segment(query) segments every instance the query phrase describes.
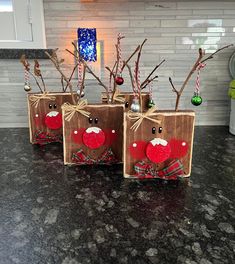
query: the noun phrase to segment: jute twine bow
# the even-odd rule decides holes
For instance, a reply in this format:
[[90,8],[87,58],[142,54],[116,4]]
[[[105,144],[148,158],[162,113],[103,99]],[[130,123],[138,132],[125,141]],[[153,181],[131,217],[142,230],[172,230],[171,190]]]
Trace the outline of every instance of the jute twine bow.
[[41,94],[36,94],[29,97],[29,99],[32,105],[33,106],[37,108],[39,104],[40,100],[44,99],[45,100],[55,100],[56,98],[56,97],[49,94],[49,92],[44,92]]
[[65,120],[69,122],[72,118],[76,112],[78,112],[83,115],[87,117],[91,116],[90,115],[90,112],[89,112],[83,109],[87,106],[88,103],[87,100],[82,100],[76,105],[72,105],[68,103],[63,104],[62,107],[62,108],[64,111]]
[[144,113],[134,112],[129,111],[128,114],[129,119],[135,121],[133,125],[132,125],[130,129],[136,131],[142,123],[143,119],[147,119],[155,123],[159,124],[161,123],[161,119],[157,118],[152,118],[159,115],[159,113],[155,112],[157,110],[156,106],[152,106],[148,111]]
[[[118,102],[123,103],[125,102],[125,98],[123,96],[125,95],[121,95],[120,89],[119,91],[117,88],[113,96],[113,101],[114,101]],[[102,99],[106,101],[108,100],[107,95],[103,95],[102,98]]]

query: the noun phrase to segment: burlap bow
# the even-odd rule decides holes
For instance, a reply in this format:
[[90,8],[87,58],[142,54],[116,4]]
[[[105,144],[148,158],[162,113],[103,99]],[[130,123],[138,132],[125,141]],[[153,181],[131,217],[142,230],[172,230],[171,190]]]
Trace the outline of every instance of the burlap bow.
[[44,92],[41,94],[30,95],[29,99],[31,104],[36,108],[38,107],[40,100],[44,99],[45,100],[50,100],[52,101],[56,99],[56,97],[52,95],[49,94],[49,92]]
[[[119,89],[116,89],[116,90],[113,96],[113,101],[120,102],[120,103],[124,103],[125,101],[125,97],[122,97],[125,95],[121,95],[121,93]],[[107,101],[108,101],[107,94],[106,94],[102,96],[102,100]]]
[[87,117],[89,117],[91,113],[83,109],[88,105],[87,100],[82,100],[76,105],[72,105],[68,103],[63,104],[62,107],[62,108],[64,111],[65,120],[68,121],[70,121],[76,112],[78,112]]
[[133,125],[131,127],[132,130],[136,131],[142,123],[143,119],[147,119],[155,123],[160,124],[162,120],[157,117],[158,118],[154,118],[155,116],[159,116],[159,113],[155,112],[158,109],[154,106],[147,111],[148,112],[142,113],[129,111],[128,114],[129,119],[135,121]]

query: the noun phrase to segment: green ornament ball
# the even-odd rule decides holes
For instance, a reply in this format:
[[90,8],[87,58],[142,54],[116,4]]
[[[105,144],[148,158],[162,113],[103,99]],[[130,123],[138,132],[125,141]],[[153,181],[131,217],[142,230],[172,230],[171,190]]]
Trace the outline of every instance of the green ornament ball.
[[150,108],[154,106],[155,104],[153,100],[151,99],[150,99],[147,105],[148,108]]
[[191,103],[196,106],[197,106],[201,105],[202,101],[202,99],[200,95],[194,95],[191,99]]

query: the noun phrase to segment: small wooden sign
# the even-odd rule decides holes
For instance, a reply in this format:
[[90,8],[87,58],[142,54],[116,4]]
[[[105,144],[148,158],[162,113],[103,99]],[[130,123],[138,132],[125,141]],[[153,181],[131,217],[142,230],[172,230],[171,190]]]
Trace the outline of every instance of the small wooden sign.
[[63,132],[62,127],[62,112],[61,107],[63,103],[67,102],[72,103],[71,97],[71,93],[52,93],[44,94],[28,93],[28,114],[29,126],[30,142],[33,144],[37,144],[42,145],[53,142],[62,142],[62,137],[63,139],[62,132]]
[[[124,105],[110,104],[94,104],[90,105],[86,105],[82,110],[89,113],[89,117],[85,116],[82,112],[76,112],[71,116],[68,110],[63,107],[62,115],[63,119],[63,134],[64,156],[64,164],[90,165],[93,164],[113,164],[122,162],[123,130],[123,121]],[[66,118],[70,115],[70,119]]]
[[[124,177],[155,178],[164,178],[168,179],[167,171],[172,164],[175,166],[180,166],[183,171],[180,176],[186,177],[190,175],[191,170],[194,127],[195,112],[191,111],[154,111],[153,114],[143,118],[138,127],[135,131],[133,130],[139,117],[134,114],[129,112],[124,114],[124,148],[123,152],[124,156]],[[173,180],[178,177],[172,177]]]

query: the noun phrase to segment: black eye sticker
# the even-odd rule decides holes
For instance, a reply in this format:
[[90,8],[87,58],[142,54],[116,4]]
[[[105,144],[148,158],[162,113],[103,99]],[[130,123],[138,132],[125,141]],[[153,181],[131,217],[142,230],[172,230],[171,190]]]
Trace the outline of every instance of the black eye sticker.
[[54,109],[58,108],[57,107],[56,103],[55,105],[54,103]]
[[125,102],[125,107],[128,108],[129,107],[129,103],[127,102]]
[[98,118],[95,118],[94,121],[96,125],[98,122]]
[[49,104],[49,109],[52,109],[52,104]]
[[90,124],[92,123],[93,119],[91,118],[88,119],[88,120]]
[[152,127],[152,134],[155,134],[156,132],[156,128],[154,127]]
[[158,132],[161,133],[163,129],[162,127],[159,127]]

